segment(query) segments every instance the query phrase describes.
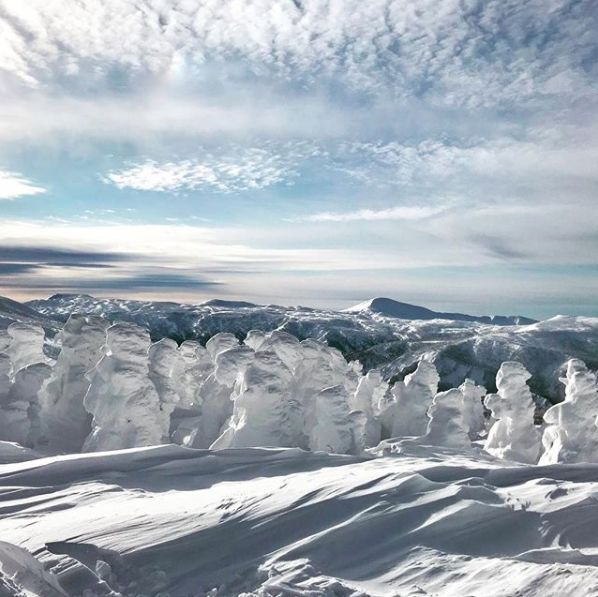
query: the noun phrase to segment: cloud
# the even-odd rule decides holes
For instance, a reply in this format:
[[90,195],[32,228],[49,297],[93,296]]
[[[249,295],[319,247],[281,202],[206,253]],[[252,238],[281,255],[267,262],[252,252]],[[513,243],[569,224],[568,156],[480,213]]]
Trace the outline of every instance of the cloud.
[[0,199],[11,200],[25,196],[30,196],[45,193],[46,189],[36,185],[18,173],[0,170]]
[[348,212],[341,212],[337,213],[327,212],[318,213],[306,216],[298,219],[299,221],[318,222],[343,222],[366,221],[381,221],[400,220],[413,221],[426,219],[441,213],[448,208],[444,206],[435,207],[429,206],[397,206],[389,208],[377,210],[365,209]]
[[591,97],[589,61],[595,48],[596,13],[592,0],[554,0],[522,3],[518,0],[493,0],[478,2],[423,0],[416,7],[407,0],[358,0],[307,2],[298,6],[293,2],[236,2],[232,0],[207,0],[198,4],[168,0],[148,0],[141,5],[133,0],[84,0],[65,9],[63,3],[32,0],[3,6],[0,34],[0,57],[5,74],[29,86],[56,85],[80,85],[82,89],[110,85],[117,88],[158,80],[176,84],[186,72],[195,72],[210,63],[237,62],[256,77],[273,76],[283,81],[293,79],[305,85],[324,80],[336,80],[353,89],[399,96],[426,96],[436,103],[483,106],[538,101],[551,97],[574,98]]
[[131,260],[134,256],[121,253],[107,252],[81,251],[39,246],[30,246],[22,245],[0,245],[0,261],[12,263],[32,263],[76,267],[95,267],[103,265]]
[[130,188],[149,191],[176,191],[180,190],[208,188],[227,193],[266,188],[282,182],[291,183],[298,175],[298,163],[305,157],[313,152],[314,148],[300,143],[278,148],[274,147],[252,147],[246,148],[234,147],[225,152],[209,152],[200,159],[189,159],[176,162],[157,163],[150,160],[120,171],[109,172],[103,178],[104,182],[113,184],[120,188]]

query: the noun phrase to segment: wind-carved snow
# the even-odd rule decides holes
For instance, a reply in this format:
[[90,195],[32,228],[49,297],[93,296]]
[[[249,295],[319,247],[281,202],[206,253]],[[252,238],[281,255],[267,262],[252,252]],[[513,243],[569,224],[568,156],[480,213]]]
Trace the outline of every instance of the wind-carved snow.
[[496,422],[490,430],[485,446],[486,451],[498,457],[525,463],[535,464],[538,460],[540,453],[540,438],[538,430],[534,427],[534,415],[535,407],[527,381],[532,376],[519,362],[504,362],[497,375],[496,383],[498,390],[497,394],[491,394],[485,397],[485,405],[491,412]]
[[544,431],[542,439],[544,451],[539,464],[591,462],[598,462],[598,384],[596,374],[590,371],[580,359],[571,359],[567,366],[566,377],[561,380],[565,385],[565,399],[562,403],[555,405],[548,409],[544,415],[544,420],[548,426]]

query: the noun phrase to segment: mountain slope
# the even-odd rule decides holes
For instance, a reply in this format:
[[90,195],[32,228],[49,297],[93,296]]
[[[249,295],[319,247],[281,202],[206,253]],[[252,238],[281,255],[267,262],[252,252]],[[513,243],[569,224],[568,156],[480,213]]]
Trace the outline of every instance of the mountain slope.
[[501,315],[491,316],[474,316],[460,313],[442,312],[436,312],[424,307],[396,301],[392,299],[381,297],[377,297],[348,308],[343,311],[357,314],[366,312],[371,314],[410,320],[423,320],[442,319],[454,321],[462,321],[477,322],[498,325],[528,325],[536,322],[536,320],[521,316],[505,316]]

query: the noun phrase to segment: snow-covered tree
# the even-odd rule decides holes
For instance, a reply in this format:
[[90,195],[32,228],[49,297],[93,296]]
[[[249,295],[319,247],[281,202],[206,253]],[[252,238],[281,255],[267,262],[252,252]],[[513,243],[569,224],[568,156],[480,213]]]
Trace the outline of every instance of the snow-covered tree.
[[381,437],[381,423],[377,416],[376,410],[385,395],[389,385],[384,380],[380,371],[376,369],[372,369],[365,375],[360,378],[356,389],[353,395],[349,397],[349,406],[352,411],[362,412],[364,416],[360,418],[356,418],[355,431],[356,429],[356,444],[363,449],[377,445],[380,441]]
[[239,345],[239,341],[233,333],[222,332],[216,334],[210,338],[206,344],[206,348],[213,362],[219,353],[235,346]]
[[349,411],[347,390],[343,384],[322,389],[316,396],[314,403],[313,423],[309,430],[309,449],[315,450],[346,454],[357,450],[354,441],[353,421]]
[[85,374],[99,361],[105,341],[106,332],[109,322],[102,318],[80,314],[71,314],[59,335],[61,346],[61,350],[48,382],[42,393],[40,414],[43,432],[48,450],[52,452],[79,452],[91,430],[89,414],[84,407],[83,400],[90,384]]
[[12,364],[12,371],[13,377],[22,368],[35,363],[48,363],[49,360],[44,353],[43,349],[45,334],[43,328],[39,325],[17,322],[9,324],[7,331],[11,338],[10,343],[6,351],[10,356]]
[[234,398],[233,413],[221,436],[213,443],[212,448],[217,449],[232,447],[265,446],[275,446],[286,447],[294,445],[292,439],[292,426],[290,414],[291,403],[290,384],[292,376],[290,371],[273,351],[257,351],[255,357],[242,373]]
[[478,385],[472,380],[468,378],[458,387],[463,397],[463,417],[465,421],[470,439],[476,439],[485,427],[485,421],[483,404],[482,399],[486,394],[486,388]]
[[468,434],[468,426],[464,417],[464,396],[460,389],[454,388],[444,392],[437,393],[428,412],[429,419],[426,433],[421,439],[422,443],[453,448],[470,448],[471,444]]
[[90,385],[84,400],[84,407],[93,415],[92,430],[84,445],[84,451],[95,451],[119,449],[159,444],[162,440],[163,428],[161,424],[160,402],[157,391],[149,378],[148,353],[151,341],[147,330],[130,323],[118,322],[107,329],[104,355],[95,367],[89,373]]
[[162,431],[162,443],[170,443],[170,435],[171,415],[180,399],[173,374],[180,356],[177,343],[173,340],[168,338],[164,338],[151,345],[148,351],[149,365],[149,377],[153,384],[159,397],[160,423]]
[[497,457],[521,462],[534,464],[538,461],[540,449],[540,435],[533,422],[535,408],[531,392],[526,382],[532,375],[518,362],[508,361],[503,362],[497,374],[496,382],[498,393],[487,395],[484,402],[496,421],[489,432],[485,447],[486,451]]
[[548,409],[544,415],[544,419],[548,426],[544,432],[542,440],[544,451],[540,460],[540,464],[598,462],[598,384],[596,374],[588,370],[584,362],[578,359],[570,359],[567,364],[566,377],[561,379],[565,386],[565,401]]
[[420,360],[415,371],[405,377],[404,381],[396,382],[391,391],[395,401],[393,413],[392,437],[408,436],[420,436],[426,433],[428,421],[427,412],[437,391],[439,376],[434,365],[426,360]]

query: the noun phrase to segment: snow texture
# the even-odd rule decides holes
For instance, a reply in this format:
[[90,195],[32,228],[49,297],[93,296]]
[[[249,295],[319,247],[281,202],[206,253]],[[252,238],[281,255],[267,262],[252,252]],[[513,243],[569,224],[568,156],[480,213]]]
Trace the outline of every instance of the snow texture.
[[496,421],[490,430],[485,445],[485,450],[497,457],[532,464],[538,462],[540,451],[540,438],[538,430],[534,427],[534,413],[535,409],[531,392],[527,384],[530,374],[519,362],[503,362],[497,375],[496,383],[498,390],[497,394],[491,394],[485,397],[485,405],[491,412],[493,417]]
[[566,376],[562,380],[565,385],[565,401],[548,409],[544,415],[544,420],[548,426],[544,431],[542,439],[544,451],[539,464],[591,462],[598,462],[598,384],[596,374],[588,370],[584,362],[578,359],[570,359],[567,365]]

